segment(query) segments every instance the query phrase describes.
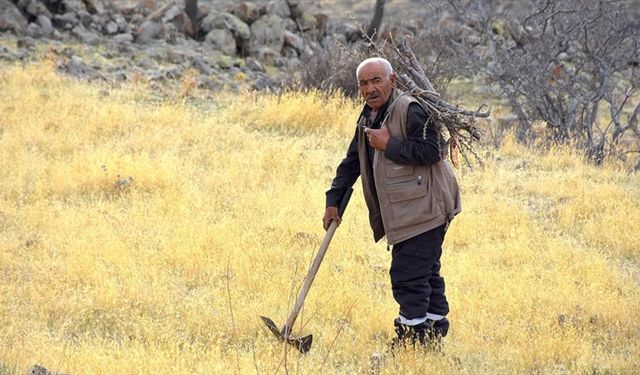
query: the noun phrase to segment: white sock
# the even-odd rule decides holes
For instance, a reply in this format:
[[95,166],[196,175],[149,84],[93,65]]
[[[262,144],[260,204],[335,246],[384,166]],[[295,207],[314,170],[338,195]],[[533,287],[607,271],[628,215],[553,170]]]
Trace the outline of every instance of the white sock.
[[429,313],[427,313],[427,315],[423,317],[411,319],[406,318],[400,314],[398,317],[400,321],[401,324],[410,326],[414,326],[422,323],[426,321],[427,320],[431,320],[435,321],[442,320],[445,316]]

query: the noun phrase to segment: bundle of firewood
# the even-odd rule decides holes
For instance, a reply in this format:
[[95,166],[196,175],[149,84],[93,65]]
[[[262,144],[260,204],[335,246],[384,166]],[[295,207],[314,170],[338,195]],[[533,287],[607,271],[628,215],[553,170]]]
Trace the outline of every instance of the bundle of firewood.
[[479,155],[475,152],[472,144],[480,139],[482,132],[476,118],[486,118],[490,115],[490,111],[483,111],[484,104],[476,111],[462,109],[449,103],[441,97],[434,88],[411,48],[408,40],[404,40],[399,47],[393,41],[390,48],[383,48],[370,40],[369,46],[379,55],[390,61],[398,78],[397,83],[400,89],[413,95],[428,113],[434,121],[444,140],[448,144],[452,161],[457,167],[457,151],[461,153],[468,165],[470,165],[468,153],[474,154],[476,160],[481,162]]

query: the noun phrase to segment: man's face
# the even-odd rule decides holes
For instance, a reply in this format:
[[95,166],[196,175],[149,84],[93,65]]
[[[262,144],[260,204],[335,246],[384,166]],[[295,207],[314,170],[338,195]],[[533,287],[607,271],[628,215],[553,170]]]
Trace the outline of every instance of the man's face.
[[370,107],[377,111],[384,106],[388,99],[395,84],[396,78],[395,74],[385,74],[383,63],[371,62],[361,67],[358,78],[359,89],[362,96]]

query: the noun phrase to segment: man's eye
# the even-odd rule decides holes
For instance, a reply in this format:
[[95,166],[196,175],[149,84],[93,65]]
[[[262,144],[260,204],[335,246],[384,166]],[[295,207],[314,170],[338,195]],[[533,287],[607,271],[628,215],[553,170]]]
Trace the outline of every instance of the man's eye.
[[377,84],[378,84],[382,81],[381,80],[380,78],[376,78],[372,80],[372,83]]

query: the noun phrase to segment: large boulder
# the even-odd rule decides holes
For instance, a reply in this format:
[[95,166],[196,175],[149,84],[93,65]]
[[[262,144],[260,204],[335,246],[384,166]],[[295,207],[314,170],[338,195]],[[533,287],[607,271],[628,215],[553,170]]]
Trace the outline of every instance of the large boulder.
[[238,4],[231,9],[230,13],[234,15],[247,24],[250,25],[257,20],[260,16],[260,11],[258,7],[253,3],[244,1]]
[[243,43],[251,38],[251,32],[249,26],[239,18],[230,13],[224,13],[212,12],[201,22],[200,31],[206,34],[215,29],[226,29],[231,32],[238,43]]
[[194,35],[194,29],[190,20],[184,10],[176,5],[169,8],[162,16],[162,24],[170,24],[174,26],[177,33],[184,35]]
[[38,17],[39,15],[43,15],[51,19],[53,15],[52,14],[44,3],[40,0],[19,0],[16,4],[19,9],[23,11],[23,13],[30,17]]
[[144,44],[149,42],[154,39],[158,39],[163,37],[164,33],[164,27],[160,22],[156,22],[151,20],[146,20],[138,27],[136,29],[134,33],[136,42]]
[[100,14],[105,12],[107,9],[107,5],[105,1],[103,0],[83,0],[85,4],[86,8],[86,10],[92,14],[96,14],[96,13]]
[[85,4],[82,0],[61,0],[59,4],[59,12],[61,13],[65,13],[72,12],[77,13],[81,11],[85,11],[87,10]]
[[289,18],[291,15],[290,7],[286,0],[272,0],[266,4],[265,9],[261,12],[277,16],[281,18]]
[[257,56],[260,49],[265,47],[278,53],[281,51],[284,41],[284,34],[285,30],[284,26],[284,22],[282,18],[272,14],[270,14],[260,18],[251,25],[251,38],[249,42],[249,53],[252,55]]
[[8,0],[0,0],[0,32],[10,31],[16,34],[23,34],[26,30],[28,24],[26,19],[22,15],[19,9],[12,3]]
[[233,35],[230,30],[224,29],[215,29],[210,31],[207,35],[205,39],[205,45],[210,48],[214,50],[220,51],[226,55],[235,55],[237,47],[236,41]]
[[36,21],[40,28],[41,28],[43,35],[47,36],[52,34],[54,30],[53,27],[52,22],[47,16],[42,14],[37,17],[37,21]]

